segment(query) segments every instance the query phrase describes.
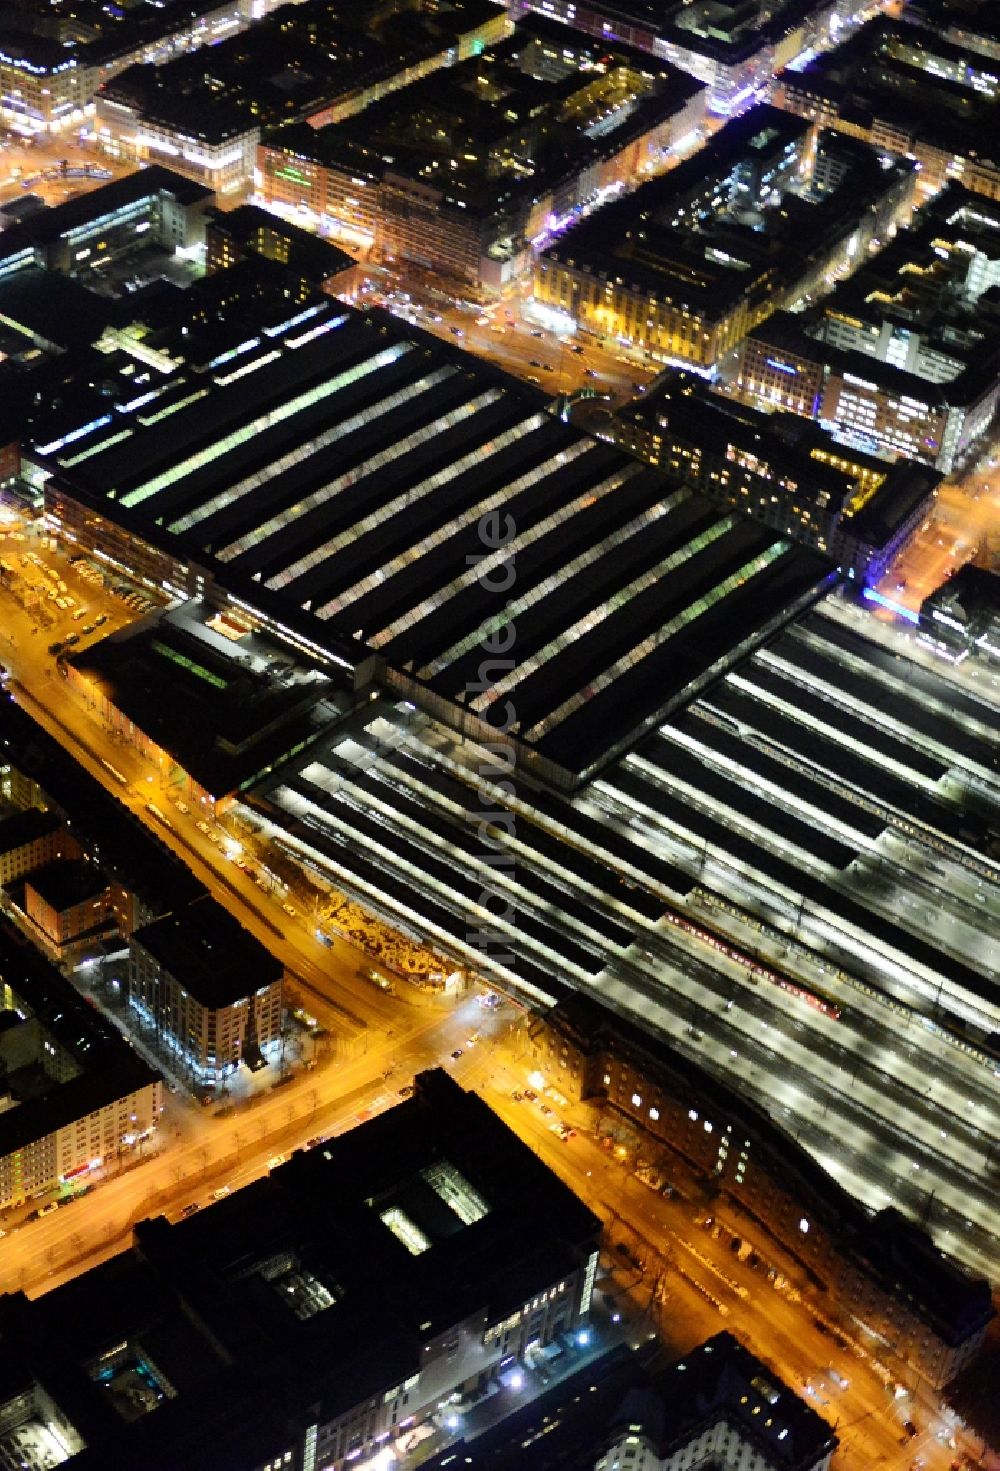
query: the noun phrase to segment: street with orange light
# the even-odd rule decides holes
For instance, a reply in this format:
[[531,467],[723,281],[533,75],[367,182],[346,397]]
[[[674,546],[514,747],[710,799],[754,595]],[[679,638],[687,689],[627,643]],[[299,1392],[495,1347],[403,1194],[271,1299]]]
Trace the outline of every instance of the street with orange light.
[[[260,1177],[292,1151],[354,1126],[405,1096],[414,1072],[441,1064],[476,1092],[601,1216],[607,1226],[604,1290],[608,1311],[632,1340],[654,1333],[680,1354],[725,1325],[839,1428],[841,1467],[909,1468],[917,1456],[929,1471],[943,1471],[954,1455],[954,1430],[938,1406],[893,1394],[903,1368],[878,1364],[833,1324],[798,1266],[759,1228],[716,1199],[681,1159],[657,1160],[675,1192],[668,1198],[640,1179],[635,1145],[608,1149],[600,1139],[600,1119],[587,1105],[568,1105],[536,1076],[527,1048],[524,1014],[511,1006],[487,1007],[469,993],[440,997],[397,981],[395,994],[385,994],[364,978],[371,958],[327,925],[333,947],[321,945],[315,934],[317,913],[294,890],[262,890],[250,864],[236,866],[240,853],[253,857],[255,838],[228,820],[208,823],[178,809],[163,772],[114,740],[93,709],[59,676],[48,643],[79,628],[82,621],[57,608],[40,582],[32,599],[0,588],[4,638],[0,653],[11,672],[14,698],[144,821],[151,791],[169,808],[172,826],[155,828],[227,907],[283,961],[293,979],[291,999],[315,1018],[289,1050],[288,1071],[270,1068],[211,1107],[201,1107],[173,1084],[152,1154],[118,1171],[113,1161],[91,1191],[38,1220],[11,1213],[0,1249],[0,1289],[40,1293],[127,1246],[134,1222],[160,1212],[175,1220]],[[100,611],[109,619],[96,633],[125,618],[120,602],[84,584],[62,552],[48,545],[39,559],[58,573],[92,625]],[[4,537],[0,554],[24,559],[39,543],[30,526]],[[729,1245],[737,1235],[754,1253],[740,1260]],[[908,1441],[902,1425],[915,1421],[920,1434]],[[125,778],[124,786],[111,776],[105,761]]]
[[935,509],[905,548],[879,586],[880,593],[917,612],[922,601],[962,566],[982,552],[995,557],[1000,553],[1000,468],[991,460],[980,467],[944,481],[938,491]]

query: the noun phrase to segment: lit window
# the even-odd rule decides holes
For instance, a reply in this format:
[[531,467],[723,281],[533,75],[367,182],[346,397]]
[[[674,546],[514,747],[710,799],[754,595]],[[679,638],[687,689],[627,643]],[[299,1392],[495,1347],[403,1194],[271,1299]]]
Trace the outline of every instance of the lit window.
[[641,1107],[642,1102],[641,1097],[638,1093],[632,1093],[631,1100],[634,1107]]
[[658,1108],[652,1107],[649,1111],[649,1119],[655,1122],[659,1120],[660,1114]]
[[809,1222],[805,1217],[801,1217],[799,1223],[799,1230],[804,1234],[808,1233],[809,1229]]

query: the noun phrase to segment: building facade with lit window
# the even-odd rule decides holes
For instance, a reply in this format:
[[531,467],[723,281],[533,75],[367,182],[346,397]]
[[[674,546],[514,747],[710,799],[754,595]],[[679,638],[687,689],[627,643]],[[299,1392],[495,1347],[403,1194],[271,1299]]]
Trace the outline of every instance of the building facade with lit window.
[[4,922],[0,927],[0,1169],[0,1209],[11,1208],[67,1182],[83,1178],[92,1169],[134,1156],[157,1128],[162,1101],[160,1078],[92,1007],[85,1004],[71,984]]
[[148,242],[170,251],[195,252],[204,245],[205,215],[214,198],[211,191],[168,169],[154,165],[32,216],[0,233],[0,281],[40,268],[72,276],[86,276],[107,262]]
[[[575,227],[541,254],[535,269],[534,298],[573,319],[585,333],[646,351],[653,359],[689,364],[705,374],[714,371],[761,322],[805,293],[854,268],[877,237],[886,238],[912,212],[914,175],[909,164],[882,169],[871,153],[826,134],[817,139],[811,126],[787,127],[787,115],[764,105],[727,124],[702,150],[670,172]],[[836,154],[841,165],[817,184],[816,161],[824,161]]]
[[120,71],[96,92],[93,128],[97,146],[107,157],[140,163],[163,162],[228,198],[240,198],[251,188],[261,129],[309,119],[313,127],[349,116],[408,82],[450,65],[505,34],[510,27],[504,11],[484,0],[463,0],[445,12],[424,0],[399,16],[389,7],[370,17],[342,0],[309,0],[259,18],[254,26],[222,40],[206,56],[191,52],[160,66],[139,65]]
[[221,196],[242,196],[252,176],[260,130],[252,118],[220,105],[207,105],[198,99],[173,95],[169,89],[136,87],[136,71],[144,75],[146,68],[130,70],[102,86],[95,98],[93,126],[98,148],[107,157],[142,165],[162,164]]
[[0,820],[0,886],[5,886],[20,879],[33,870],[60,859],[78,857],[80,848],[75,836],[68,832],[63,821],[56,813],[31,805]]
[[941,473],[907,459],[894,465],[838,444],[829,434],[789,413],[773,416],[716,394],[695,374],[670,374],[603,424],[601,433],[672,475],[695,485],[703,493],[831,556],[845,576],[876,583],[930,512]]
[[511,39],[371,104],[364,112],[315,132],[279,130],[262,144],[259,166],[261,197],[269,207],[317,215],[324,228],[371,251],[376,258],[432,270],[475,287],[498,288],[529,268],[533,249],[581,214],[668,165],[677,144],[695,139],[704,120],[704,88],[670,65],[623,46],[584,41],[553,22],[531,17],[520,23]]
[[280,1040],[282,1027],[283,965],[213,899],[204,898],[133,932],[130,941],[128,1002],[146,1028],[155,1033],[158,1047],[176,1057],[178,1070],[187,1075],[195,1086],[215,1086],[244,1063],[256,1068],[265,1049]]
[[[569,1345],[588,1323],[602,1223],[482,1102],[439,1071],[418,1075],[411,1099],[294,1159],[191,1219],[171,1226],[163,1216],[137,1226],[134,1248],[31,1303],[20,1294],[0,1299],[0,1404],[22,1397],[4,1426],[33,1423],[33,1384],[43,1383],[64,1423],[62,1438],[74,1451],[63,1459],[72,1470],[210,1471],[223,1447],[229,1471],[348,1471],[356,1465],[387,1465],[416,1443],[410,1437],[447,1403],[457,1425],[475,1397],[501,1383],[516,1405],[526,1356],[551,1344]],[[134,1386],[137,1367],[146,1391],[137,1402]]]
[[677,1050],[660,1043],[589,998],[573,996],[529,1024],[530,1045],[544,1084],[551,1084],[571,1100],[593,1104],[598,1132],[639,1162],[652,1162],[669,1176],[672,1157],[694,1167],[805,1266],[828,1292],[828,1309],[939,1388],[950,1382],[978,1351],[994,1314],[988,1282],[970,1275],[940,1251],[923,1228],[891,1208],[870,1215],[767,1114],[694,1065]]
[[163,62],[203,45],[214,45],[263,13],[262,0],[224,0],[221,5],[165,7],[142,6],[127,8],[112,17],[102,16],[106,29],[95,29],[89,19],[64,37],[26,27],[0,32],[0,120],[24,134],[64,131],[84,124],[98,87],[135,64]]
[[424,1464],[426,1471],[448,1471],[449,1467],[467,1467],[474,1471],[588,1471],[684,1471],[704,1465],[735,1471],[826,1471],[838,1446],[837,1435],[822,1415],[728,1333],[718,1333],[664,1369],[660,1344],[643,1349],[623,1344],[569,1377],[496,1425],[432,1455]]
[[723,7],[708,0],[688,4],[671,1],[655,8],[622,0],[603,3],[598,0],[506,0],[512,13],[532,9],[593,37],[626,43],[671,62],[709,86],[709,109],[719,117],[735,116],[768,94],[772,77],[792,62],[819,53],[839,43],[846,31],[866,18],[866,7],[857,0],[785,0],[774,6]]
[[988,434],[1000,402],[1000,317],[995,288],[1000,280],[1000,207],[952,184],[922,209],[912,229],[898,236],[815,307],[799,315],[778,314],[751,332],[743,350],[736,386],[746,401],[815,418],[856,447],[871,453],[919,459],[945,472],[967,459]]
[[774,81],[774,103],[823,127],[834,128],[867,143],[882,153],[913,159],[921,171],[920,192],[929,195],[953,181],[993,201],[1000,199],[1000,153],[982,140],[995,135],[1000,117],[1000,88],[995,61],[972,45],[967,47],[944,37],[937,23],[920,24],[908,14],[907,20],[881,19],[865,27],[829,55],[818,57],[803,71],[785,71]]

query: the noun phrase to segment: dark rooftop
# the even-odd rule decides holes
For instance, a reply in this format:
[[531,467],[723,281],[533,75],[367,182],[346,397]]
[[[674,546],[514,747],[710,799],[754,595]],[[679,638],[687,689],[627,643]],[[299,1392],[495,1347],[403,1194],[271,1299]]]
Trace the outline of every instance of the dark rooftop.
[[[481,1101],[438,1071],[418,1076],[413,1098],[337,1139],[304,1154],[187,1222],[170,1226],[163,1217],[136,1228],[136,1247],[30,1303],[20,1295],[0,1300],[0,1391],[5,1401],[26,1372],[42,1383],[88,1444],[74,1466],[125,1471],[206,1471],[217,1466],[220,1443],[230,1455],[247,1440],[256,1450],[233,1463],[258,1464],[274,1438],[306,1414],[323,1422],[418,1372],[422,1346],[477,1311],[490,1326],[565,1273],[585,1267],[600,1235],[600,1222]],[[450,1168],[459,1189],[472,1189],[490,1205],[487,1213],[415,1256],[380,1221],[371,1198]],[[150,1414],[129,1425],[112,1412],[90,1369],[123,1341],[140,1348],[174,1392]],[[313,1285],[313,1312],[301,1315],[272,1283],[274,1264],[283,1260]]]
[[59,830],[63,827],[63,820],[56,812],[35,807],[31,807],[3,818],[0,822],[0,854],[10,852]]
[[95,864],[85,859],[66,859],[53,862],[31,872],[25,879],[25,884],[36,892],[43,902],[59,912],[69,909],[105,893],[108,888],[108,879]]
[[154,1081],[158,1076],[108,1022],[79,996],[72,985],[5,920],[0,920],[0,973],[26,1019],[36,1018],[44,1033],[66,1051],[74,1070],[40,1096],[25,1099],[16,1107],[0,1112],[0,1157],[4,1157],[119,1098]]
[[283,972],[282,964],[215,899],[205,896],[182,909],[133,932],[132,944],[140,946],[170,975],[206,1008],[220,1010],[281,979]]
[[[175,760],[208,793],[216,799],[231,794],[254,779],[319,732],[338,712],[326,700],[331,683],[310,670],[296,669],[283,649],[258,635],[248,634],[235,641],[208,627],[211,610],[196,602],[150,617],[110,635],[71,657],[75,671],[98,686],[110,701]],[[174,698],[163,700],[164,689],[169,688]]]

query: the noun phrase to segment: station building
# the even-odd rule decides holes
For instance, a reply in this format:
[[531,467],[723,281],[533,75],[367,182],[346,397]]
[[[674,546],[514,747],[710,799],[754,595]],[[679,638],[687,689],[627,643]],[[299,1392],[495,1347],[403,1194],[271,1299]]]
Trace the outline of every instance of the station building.
[[625,1139],[669,1173],[671,1158],[683,1160],[713,1182],[726,1200],[746,1215],[750,1226],[776,1240],[811,1272],[832,1312],[866,1343],[908,1365],[938,1390],[952,1381],[979,1350],[994,1314],[988,1282],[964,1271],[935,1247],[928,1234],[893,1208],[870,1215],[767,1114],[593,1000],[574,995],[530,1024],[531,1046],[543,1079],[572,1100],[592,1104],[600,1131],[612,1139]]

